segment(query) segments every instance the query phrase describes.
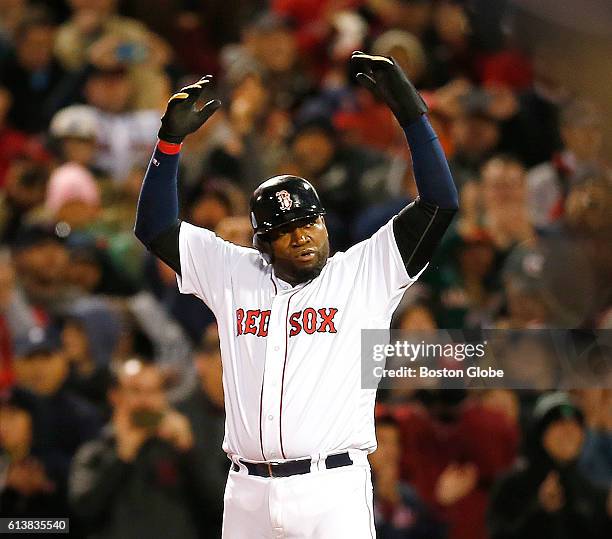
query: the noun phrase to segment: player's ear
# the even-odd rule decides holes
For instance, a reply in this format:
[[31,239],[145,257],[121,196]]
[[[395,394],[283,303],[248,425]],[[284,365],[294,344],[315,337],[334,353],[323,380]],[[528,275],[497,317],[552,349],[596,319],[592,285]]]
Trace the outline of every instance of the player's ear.
[[271,246],[271,243],[264,238],[257,234],[253,236],[253,247],[259,251],[266,262],[272,263],[273,258],[273,254]]

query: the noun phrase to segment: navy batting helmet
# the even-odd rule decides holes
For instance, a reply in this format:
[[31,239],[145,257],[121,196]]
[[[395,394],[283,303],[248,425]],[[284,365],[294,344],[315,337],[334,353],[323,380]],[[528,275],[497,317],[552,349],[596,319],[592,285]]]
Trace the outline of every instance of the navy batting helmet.
[[250,201],[250,209],[251,221],[255,234],[263,234],[291,222],[306,218],[324,215],[325,211],[313,186],[306,180],[300,177],[289,175],[281,175],[269,179],[262,183],[254,192]]

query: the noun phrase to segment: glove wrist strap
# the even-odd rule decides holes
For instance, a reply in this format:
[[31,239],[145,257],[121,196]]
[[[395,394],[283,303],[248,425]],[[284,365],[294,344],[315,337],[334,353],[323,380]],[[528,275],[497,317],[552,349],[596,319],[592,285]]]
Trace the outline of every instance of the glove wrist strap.
[[161,152],[165,154],[172,155],[179,153],[182,147],[182,143],[175,143],[164,140],[159,139],[157,147]]

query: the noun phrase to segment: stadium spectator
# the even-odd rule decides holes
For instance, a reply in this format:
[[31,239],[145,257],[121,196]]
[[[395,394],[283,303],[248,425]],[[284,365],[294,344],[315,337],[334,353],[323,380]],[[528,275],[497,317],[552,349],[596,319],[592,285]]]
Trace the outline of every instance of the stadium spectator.
[[215,230],[219,223],[225,218],[237,215],[244,215],[246,212],[246,201],[242,191],[229,182],[221,180],[211,180],[207,184],[199,186],[198,190],[190,194],[190,201],[188,205],[188,215],[187,219],[195,225],[212,230]]
[[223,507],[223,495],[230,462],[221,448],[224,435],[224,411],[221,356],[219,346],[219,337],[214,322],[208,328],[202,338],[200,346],[195,352],[194,359],[200,383],[189,396],[177,404],[177,409],[189,419],[194,434],[194,452],[196,480],[200,482],[202,492],[206,493],[207,498],[200,511],[201,529],[206,529],[210,537],[220,536]]
[[277,110],[282,122],[275,122],[271,100],[271,93],[263,76],[257,68],[241,66],[236,73],[228,74],[230,101],[226,116],[214,122],[212,141],[214,145],[209,146],[206,167],[203,172],[207,177],[218,177],[231,179],[246,191],[253,189],[258,184],[260,177],[274,174],[279,162],[285,151],[285,138],[289,121],[283,113]]
[[541,397],[536,404],[533,415],[533,422],[525,452],[525,461],[497,483],[492,496],[488,522],[492,539],[561,537],[593,539],[607,537],[610,530],[611,516],[607,514],[606,503],[607,491],[595,488],[577,468],[577,463],[584,441],[584,416],[563,393],[550,393]]
[[486,538],[485,514],[491,485],[496,478],[510,467],[516,455],[518,440],[518,429],[502,414],[484,407],[474,399],[469,399],[463,390],[440,389],[420,392],[423,405],[411,404],[396,407],[395,416],[400,426],[402,448],[401,478],[413,486],[422,500],[448,528],[448,538],[453,539],[467,539]]
[[[609,89],[601,75],[610,56],[584,27],[580,34],[545,17],[545,2],[529,2],[540,12],[536,18],[504,0],[162,0],[0,0],[0,388],[12,388],[17,380],[42,390],[61,385],[58,399],[113,413],[107,395],[111,367],[137,357],[152,362],[172,406],[184,407],[193,425],[194,449],[184,454],[166,447],[177,467],[192,467],[195,488],[206,489],[197,511],[183,505],[183,491],[174,500],[173,519],[187,514],[194,534],[207,536],[201,527],[214,526],[216,534],[226,460],[219,450],[223,406],[219,391],[219,362],[212,311],[195,297],[179,294],[174,271],[145,252],[133,234],[135,207],[164,104],[171,92],[209,73],[214,75],[209,98],[220,97],[223,107],[182,145],[178,179],[180,215],[239,245],[252,246],[252,227],[245,202],[262,179],[278,174],[301,174],[317,184],[336,251],[366,239],[417,196],[411,162],[403,131],[377,97],[357,85],[346,63],[352,49],[396,57],[427,103],[431,120],[460,189],[461,210],[424,274],[404,297],[394,316],[394,327],[408,331],[449,329],[530,328],[526,334],[502,331],[498,359],[505,372],[504,382],[521,389],[470,390],[469,398],[452,402],[453,393],[438,392],[428,401],[415,379],[398,378],[377,397],[393,410],[399,424],[401,461],[399,484],[392,464],[398,428],[382,420],[379,455],[372,455],[380,496],[375,498],[380,533],[402,537],[416,530],[408,517],[428,512],[447,525],[451,538],[481,539],[486,533],[483,514],[491,486],[512,461],[519,438],[525,440],[536,399],[557,384],[609,386],[609,360],[601,350],[586,354],[569,374],[559,369],[545,335],[534,335],[534,330],[612,328],[612,193],[609,163]],[[22,441],[28,437],[27,421],[33,423],[30,457],[42,464],[13,466],[17,489],[54,483],[54,492],[2,498],[0,512],[15,502],[31,517],[64,496],[67,466],[80,437],[57,438],[81,414],[54,404],[41,411],[16,399],[8,408],[0,404],[1,424]],[[608,489],[611,466],[605,390],[574,390],[572,397],[585,415],[583,447],[575,470]],[[102,505],[116,511],[118,521],[84,518],[93,537],[114,533],[146,502],[118,485],[118,499],[109,494]],[[31,335],[62,332],[51,353],[14,357]],[[575,10],[578,20],[606,0],[591,0]],[[537,459],[528,469],[543,482],[549,469]],[[99,439],[100,455],[113,454],[113,437]],[[543,488],[545,497],[561,492],[553,476]],[[515,518],[529,518],[531,506],[517,506]],[[162,504],[145,514],[161,518]],[[553,520],[568,515],[569,500]],[[34,395],[37,404],[58,400]],[[571,526],[554,533],[573,537]]]
[[43,147],[35,138],[13,128],[8,123],[7,116],[12,104],[12,97],[8,90],[0,85],[0,189],[6,187],[6,183],[8,172],[13,162],[26,157],[34,161],[44,161],[47,157]]
[[99,131],[96,114],[92,108],[82,105],[71,105],[60,110],[53,117],[49,126],[50,143],[61,163],[73,163],[87,168],[98,177],[101,173],[94,164],[96,153],[96,144]]
[[376,434],[377,442],[377,450],[370,458],[372,469],[375,499],[375,522],[378,539],[440,539],[445,537],[446,531],[442,523],[436,521],[431,513],[425,506],[411,486],[400,479],[401,446],[399,424],[389,415],[383,415],[377,418]]
[[69,299],[71,292],[68,288],[65,277],[69,261],[66,247],[54,230],[43,224],[34,224],[21,228],[12,245],[14,262],[18,277],[18,285],[32,311],[32,315],[39,325],[46,325],[51,322],[52,314],[63,302]]
[[96,296],[100,295],[126,297],[138,293],[138,287],[135,282],[134,273],[131,266],[120,263],[124,260],[119,255],[113,252],[112,239],[103,238],[98,240],[90,235],[75,233],[69,236],[67,242],[71,263],[64,277],[73,288],[74,293],[80,296]]
[[157,366],[134,359],[123,363],[108,394],[113,410],[112,418],[101,437],[81,447],[73,463],[69,486],[69,495],[74,512],[88,530],[87,537],[135,537],[178,536],[184,538],[206,537],[206,530],[197,531],[201,512],[206,503],[207,494],[197,480],[199,476],[194,457],[194,437],[188,418],[169,407],[163,388],[163,377]]
[[3,192],[0,192],[0,241],[6,245],[11,245],[16,239],[20,231],[33,216],[39,212],[40,206],[45,199],[49,173],[47,166],[27,158],[26,156],[21,156],[12,160],[7,172],[6,181]]
[[37,398],[41,433],[43,448],[49,455],[47,463],[51,473],[65,482],[72,457],[80,446],[97,435],[101,427],[102,416],[97,409],[68,388],[69,366],[68,360],[60,346],[59,337],[53,329],[32,328],[27,334],[16,338],[14,344],[14,365],[17,387],[30,391]]
[[62,349],[70,365],[70,372],[67,384],[73,391],[89,401],[99,409],[107,413],[106,404],[106,396],[110,382],[111,367],[123,328],[119,314],[113,310],[109,304],[103,300],[94,297],[77,302],[70,309],[65,317],[61,333]]
[[336,15],[340,12],[356,8],[361,4],[363,0],[344,0],[340,1],[330,0],[316,0],[308,3],[301,0],[275,0],[270,4],[273,11],[293,21],[296,27],[296,36],[298,45],[302,53],[307,58],[315,58],[317,54],[321,52],[329,42],[334,32],[333,22]]
[[486,161],[482,169],[481,177],[482,185],[483,221],[487,231],[490,235],[498,253],[504,253],[517,244],[533,238],[535,234],[528,211],[528,198],[524,166],[519,161],[511,157],[500,155],[496,155]]
[[91,226],[96,220],[100,211],[101,204],[99,187],[94,177],[87,168],[75,162],[71,162],[62,165],[53,171],[48,182],[45,206],[52,221],[65,223],[69,226],[71,231],[79,231]]
[[[292,139],[289,165],[290,172],[308,178],[317,189],[323,204],[331,218],[338,218],[341,222],[350,223],[356,218],[367,204],[384,199],[387,190],[385,184],[390,163],[383,155],[357,146],[343,145],[338,139],[337,132],[329,122],[322,118],[311,118],[296,126]],[[337,241],[333,248],[341,249],[346,247],[346,232],[339,231],[339,235],[329,235]]]
[[366,0],[365,4],[370,9],[379,20],[378,22],[385,28],[396,28],[410,32],[420,39],[424,39],[431,26],[434,3],[430,0],[384,0],[380,1],[372,0]]
[[[488,100],[483,92],[467,93],[464,102],[459,104],[460,108],[456,117],[452,120],[450,130],[453,149],[453,153],[449,161],[453,176],[459,188],[468,182],[477,179],[480,173],[480,169],[496,150],[499,144],[501,135],[499,124],[486,110],[486,103],[481,102]],[[463,95],[463,89],[459,88],[460,95]]]
[[436,300],[436,314],[440,327],[449,328],[474,327],[483,327],[492,323],[502,306],[503,297],[499,290],[499,283],[495,282],[496,264],[496,254],[492,239],[481,226],[449,238],[450,263],[442,264],[438,275],[431,275],[428,279]]
[[550,159],[562,146],[560,134],[559,120],[560,110],[570,99],[569,81],[563,79],[560,75],[560,65],[565,61],[555,48],[543,42],[536,45],[533,55],[533,82],[530,88],[518,93],[518,106],[514,112],[503,124],[504,147],[518,156],[527,167],[532,167]]
[[246,26],[242,46],[226,51],[225,55],[227,59],[226,70],[229,79],[235,78],[241,71],[257,71],[266,82],[266,87],[270,95],[270,101],[273,106],[277,106],[284,110],[294,109],[312,89],[312,84],[304,67],[300,65],[301,59],[298,53],[295,36],[288,19],[271,12],[266,12],[256,18]]
[[110,175],[113,181],[122,183],[134,166],[143,164],[155,141],[156,132],[159,126],[159,113],[154,109],[136,110],[129,105],[131,97],[136,94],[135,87],[130,79],[124,66],[119,65],[114,67],[101,67],[93,69],[88,75],[84,88],[84,92],[87,103],[96,110],[98,126],[98,150],[96,156],[96,165],[102,170]]
[[[200,301],[190,296],[180,294],[176,287],[176,276],[170,267],[154,257],[148,257],[145,266],[145,276],[152,293],[163,307],[179,324],[194,346],[200,343],[204,330],[215,320],[212,311]],[[249,239],[252,243],[252,234]]]
[[73,72],[86,69],[91,65],[101,69],[112,70],[122,67],[127,71],[131,83],[139,87],[140,91],[130,96],[131,105],[137,109],[154,109],[160,107],[169,92],[169,84],[163,69],[170,59],[170,51],[168,45],[158,36],[151,32],[140,22],[117,14],[117,0],[70,0],[72,11],[70,19],[60,26],[54,48],[56,55],[66,70]]
[[0,393],[0,516],[5,517],[61,517],[66,515],[68,511],[65,488],[60,478],[54,477],[50,470],[48,455],[42,443],[43,434],[38,418],[39,405],[33,396],[24,390],[14,388],[5,390]]
[[28,14],[29,6],[26,0],[2,0],[0,3],[0,9],[2,13],[2,18],[0,21],[0,64],[10,51],[15,39],[15,34],[21,22]]
[[572,399],[583,413],[585,420],[585,439],[579,461],[579,467],[583,474],[594,484],[602,488],[612,488],[612,393],[611,389],[595,388],[576,390],[572,392]]
[[533,168],[529,172],[527,178],[529,192],[530,216],[533,223],[537,226],[543,227],[555,222],[563,215],[565,198],[572,187],[593,178],[612,174],[611,170],[603,163],[601,154],[603,139],[601,114],[592,103],[576,101],[565,106],[561,111],[560,122],[563,147],[561,151],[553,155],[552,159]]
[[15,34],[15,51],[0,67],[0,82],[12,95],[12,104],[8,117],[10,123],[14,128],[29,133],[39,133],[46,129],[54,112],[62,106],[66,90],[63,86],[66,75],[65,71],[55,59],[53,53],[53,46],[56,28],[48,13],[43,10],[32,10],[20,24]]

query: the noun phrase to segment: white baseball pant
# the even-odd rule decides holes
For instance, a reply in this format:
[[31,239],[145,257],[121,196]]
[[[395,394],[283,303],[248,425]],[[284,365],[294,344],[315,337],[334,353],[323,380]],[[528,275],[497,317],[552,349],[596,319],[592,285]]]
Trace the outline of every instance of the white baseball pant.
[[230,470],[224,496],[223,539],[375,539],[371,475],[369,466],[367,462],[338,468],[328,469],[282,478],[265,478],[249,475],[243,468],[239,471]]

